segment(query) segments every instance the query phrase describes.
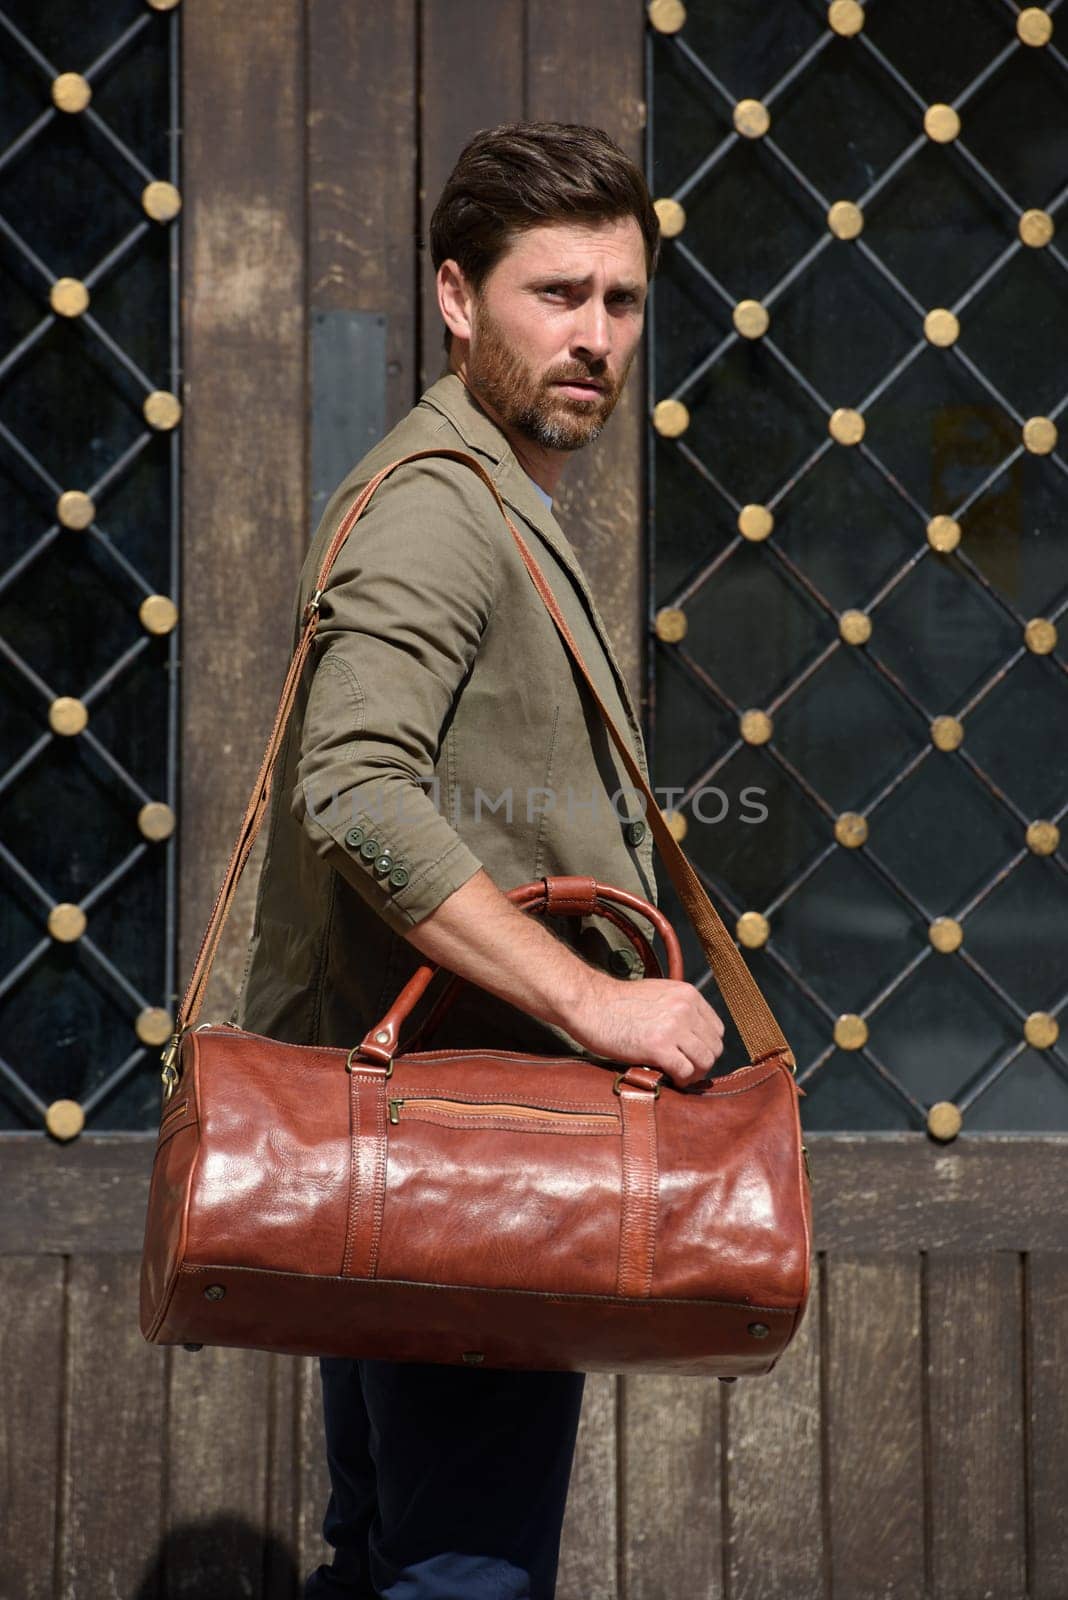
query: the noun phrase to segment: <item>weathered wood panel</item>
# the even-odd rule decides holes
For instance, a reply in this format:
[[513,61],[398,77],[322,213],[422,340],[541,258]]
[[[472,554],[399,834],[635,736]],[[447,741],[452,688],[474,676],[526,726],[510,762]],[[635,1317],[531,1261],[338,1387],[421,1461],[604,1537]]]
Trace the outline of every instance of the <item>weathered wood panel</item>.
[[[640,702],[644,620],[644,523],[643,519],[644,371],[640,356],[603,436],[568,464],[555,505],[557,517],[582,561],[636,702]],[[621,7],[615,0],[527,0],[526,111],[532,119],[591,124],[604,129],[640,165],[645,118],[643,67],[644,16],[642,7]]]
[[1068,1381],[1068,1255],[1037,1251],[1025,1258],[1026,1303],[1025,1354],[1028,1388],[1025,1396],[1028,1467],[1031,1496],[1032,1545],[1030,1572],[1033,1600],[1058,1600],[1068,1592]]
[[825,1495],[832,1595],[856,1600],[913,1600],[923,1593],[925,1543],[922,1322],[919,1256],[875,1258],[833,1254],[825,1261],[826,1311],[824,1426],[827,1454]]
[[125,1256],[83,1254],[71,1260],[67,1290],[67,1331],[57,1538],[56,1542],[59,1600],[130,1600],[153,1570],[160,1543],[165,1441],[164,1416],[168,1354],[145,1344],[137,1327],[138,1260]]
[[[288,662],[293,583],[307,544],[305,475],[304,82],[303,9],[298,0],[266,0],[254,8],[204,0],[182,10],[184,206],[184,353],[182,623],[181,887],[178,968],[181,999],[256,773]],[[215,964],[206,1015],[227,1014],[243,967],[262,840],[243,877]]]
[[296,1546],[302,1576],[306,1576],[321,1563],[330,1561],[332,1553],[322,1536],[322,1525],[329,1498],[330,1488],[325,1451],[322,1396],[318,1359],[302,1358],[297,1361],[296,1425],[298,1478],[294,1488],[297,1514]]
[[981,1248],[969,1255],[953,1252],[932,1253],[927,1262],[928,1429],[930,1444],[930,1592],[934,1600],[974,1600],[975,1595],[1024,1596],[1026,1592],[1026,1518],[1024,1477],[1021,1267],[1015,1252],[984,1253]]
[[416,247],[417,29],[415,0],[362,0],[360,5],[338,5],[335,0],[310,0],[307,9],[308,81],[308,305],[313,309],[382,312],[387,318],[387,415],[390,426],[408,411],[415,394],[418,261]]
[[616,1464],[617,1448],[618,1377],[610,1374],[587,1374],[583,1394],[583,1405],[573,1464],[569,1497],[562,1531],[558,1589],[559,1600],[617,1600],[618,1530],[620,1510]]
[[821,1363],[824,1335],[822,1306],[824,1260],[814,1259],[810,1301],[803,1323],[773,1372],[754,1381],[724,1386],[726,1452],[722,1492],[725,1498],[725,1589],[731,1600],[768,1600],[772,1596],[804,1595],[807,1600],[821,1600],[825,1593],[826,1554],[823,1525],[824,1504]]
[[273,1358],[265,1353],[206,1348],[194,1355],[176,1348],[170,1370],[167,1448],[167,1529],[164,1559],[166,1600],[204,1600],[204,1596],[225,1593],[262,1600],[264,1559],[270,1476],[270,1369]]
[[429,219],[445,182],[464,145],[477,130],[524,118],[523,83],[523,28],[524,0],[496,0],[492,7],[479,0],[425,0],[422,6],[420,172],[421,390],[437,379],[447,360],[443,346],[444,327],[437,304],[429,242]]
[[[0,1590],[0,1600],[52,1600],[57,1591],[52,1553],[57,1547],[57,1493],[64,1394],[64,1263],[60,1258],[22,1254],[0,1257],[0,1369],[8,1376],[0,1418]],[[32,1239],[27,1237],[23,1249],[32,1249]]]
[[722,1517],[722,1446],[723,1398],[728,1385],[685,1377],[648,1375],[622,1377],[622,1425],[619,1443],[622,1529],[622,1562],[626,1600],[659,1600],[668,1592],[716,1600],[722,1593],[723,1522]]

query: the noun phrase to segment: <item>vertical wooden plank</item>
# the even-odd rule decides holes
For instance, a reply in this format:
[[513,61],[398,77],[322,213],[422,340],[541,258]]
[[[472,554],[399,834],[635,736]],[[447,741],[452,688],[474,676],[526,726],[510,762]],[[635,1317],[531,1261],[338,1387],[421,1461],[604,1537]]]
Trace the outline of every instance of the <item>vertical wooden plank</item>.
[[96,1600],[127,1600],[157,1567],[161,1530],[165,1358],[162,1350],[144,1343],[138,1327],[139,1257],[82,1255],[70,1260],[61,1521],[58,1562],[60,1600],[83,1600],[88,1587]]
[[263,1600],[264,1545],[271,1466],[269,1456],[270,1356],[265,1353],[206,1347],[196,1354],[175,1350],[169,1396],[168,1481],[169,1486],[165,1600],[197,1600],[219,1592],[246,1600]]
[[297,1558],[302,1578],[332,1559],[332,1552],[322,1536],[322,1526],[330,1492],[330,1485],[326,1459],[321,1383],[317,1357],[299,1358],[297,1366],[296,1418],[297,1460],[294,1490],[297,1518]]
[[[179,819],[183,868],[178,967],[181,990],[188,979],[269,729],[288,659],[295,576],[307,545],[304,461],[305,389],[303,6],[296,0],[266,0],[251,8],[216,0],[182,8],[183,78],[184,288],[182,682],[183,749]],[[213,993],[205,1017],[227,1014],[243,969],[259,857],[245,871],[214,969]]]
[[726,1386],[727,1483],[726,1591],[731,1600],[774,1600],[781,1596],[804,1596],[806,1600],[824,1600],[826,1593],[822,1506],[823,1500],[821,1390],[821,1315],[825,1262],[822,1253],[814,1256],[810,1302],[800,1329],[772,1373]]
[[862,1258],[829,1256],[826,1262],[827,1340],[824,1365],[828,1472],[827,1491],[832,1595],[857,1600],[913,1600],[923,1593],[925,1552],[924,1526],[923,1395],[920,1264],[918,1257]]
[[690,1596],[692,1600],[718,1600],[722,1594],[721,1449],[722,1397],[727,1386],[708,1378],[635,1375],[623,1379],[623,1414],[621,1458],[624,1600],[660,1600],[665,1594]]
[[1068,1593],[1068,1385],[1068,1255],[1036,1250],[1026,1258],[1026,1323],[1028,1386],[1027,1400],[1032,1543],[1030,1582],[1033,1600],[1057,1600]]
[[930,1591],[935,1600],[974,1600],[975,1595],[1013,1596],[1026,1594],[1020,1257],[1013,1251],[985,1253],[931,1252],[927,1268],[928,1379],[931,1501]]
[[429,247],[429,221],[446,180],[465,143],[476,131],[523,117],[523,0],[498,0],[490,7],[481,0],[423,0],[420,165],[421,261],[421,389],[435,381],[445,366],[444,331],[434,289],[434,272]]
[[269,1427],[268,1470],[266,1501],[266,1538],[264,1572],[264,1600],[291,1600],[298,1591],[296,1406],[297,1394],[297,1358],[284,1355],[268,1356]]
[[362,0],[359,5],[338,5],[335,0],[309,0],[307,11],[308,45],[308,304],[314,310],[362,310],[386,315],[387,413],[389,427],[405,414],[416,396],[417,194],[416,0]]
[[[636,701],[641,697],[640,673],[644,632],[643,363],[638,357],[617,408],[600,439],[569,462],[554,509],[584,567]],[[622,6],[611,0],[528,0],[527,45],[527,113],[532,119],[584,123],[604,128],[640,166],[645,115],[643,63],[645,18],[642,5]]]
[[52,1552],[55,1547],[63,1374],[64,1287],[62,1258],[15,1255],[0,1258],[0,1302],[5,1310],[0,1322],[0,1368],[6,1376],[4,1402],[0,1412],[0,1576],[0,1596],[12,1600],[52,1600],[55,1591]]
[[618,1562],[617,1435],[616,1417],[619,1379],[612,1374],[590,1373],[586,1378],[568,1502],[562,1532],[557,1591],[558,1600],[620,1600],[616,1583]]

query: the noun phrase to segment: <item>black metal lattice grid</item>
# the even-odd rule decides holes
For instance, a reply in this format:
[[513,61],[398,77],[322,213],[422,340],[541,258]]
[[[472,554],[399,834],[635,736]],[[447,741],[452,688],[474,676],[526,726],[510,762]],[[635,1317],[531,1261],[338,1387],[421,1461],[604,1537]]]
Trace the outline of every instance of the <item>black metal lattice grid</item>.
[[[163,178],[179,186],[178,15],[146,8],[125,27],[119,14],[107,18],[112,37],[81,72],[95,93],[151,29],[166,29],[169,170],[153,172],[92,104],[71,117],[51,104],[49,89],[59,71],[29,36],[40,18],[32,12],[22,28],[0,7],[0,43],[42,87],[44,107],[0,153],[0,175],[33,157],[35,145],[56,118],[82,119],[128,189]],[[133,609],[156,588],[109,534],[98,510],[132,475],[142,455],[158,437],[144,422],[136,402],[159,388],[179,393],[179,235],[171,224],[167,244],[167,280],[158,284],[159,316],[169,335],[169,370],[163,383],[154,381],[88,309],[74,320],[82,341],[128,403],[142,432],[101,470],[86,448],[86,490],[98,512],[81,537],[94,542],[96,558],[112,573],[116,593]],[[164,851],[165,902],[158,920],[161,949],[152,951],[163,998],[149,996],[87,931],[76,941],[75,959],[113,1000],[129,1023],[144,1008],[170,1002],[175,987],[176,837],[174,833],[162,844],[141,838],[76,901],[87,916],[106,907],[121,916],[123,895],[147,852]],[[46,727],[0,775],[0,800],[28,775],[54,742],[79,743],[107,771],[132,810],[160,799],[176,811],[178,720],[178,635],[172,629],[167,641],[165,793],[148,793],[135,770],[133,737],[127,749],[109,747],[88,725],[70,740]],[[38,564],[63,532],[52,516],[62,489],[42,457],[0,420],[0,468],[22,475],[41,511],[38,527],[19,534],[17,557],[0,574],[0,597]],[[40,257],[10,218],[0,214],[0,233],[5,263],[42,305],[41,317],[0,359],[0,385],[22,370],[59,319],[48,304],[51,285],[65,273]],[[158,1047],[139,1043],[119,1060],[104,1064],[91,1090],[79,1099],[86,1120],[136,1074],[145,1073],[153,1088],[133,1114],[147,1128],[158,1113]],[[30,1076],[56,1076],[57,1023],[43,1014],[28,1067],[20,1070],[0,1053],[0,1078],[18,1111],[41,1127],[47,1107]],[[11,898],[38,924],[64,896],[26,867],[17,838],[0,842],[0,859],[9,877]],[[80,279],[90,291],[104,287],[159,225],[142,214]],[[77,693],[86,707],[103,706],[154,642],[145,631]],[[170,596],[179,593],[178,499],[179,433],[173,429],[166,443]],[[47,722],[47,709],[57,694],[7,638],[0,638],[0,651],[9,670]],[[0,1000],[5,1000],[47,960],[54,941],[46,932],[0,978]]]
[[[768,309],[837,242],[824,222],[831,203],[769,132],[759,140],[814,210],[823,234],[760,299]],[[835,637],[763,707],[772,716],[840,649],[853,649],[837,635],[838,610],[773,538],[761,550],[835,625]],[[650,118],[646,170],[652,177],[655,104],[653,94],[654,50],[678,50],[728,115],[739,99],[687,43],[684,30],[675,34],[650,34],[647,67]],[[656,597],[656,480],[650,483],[649,606],[684,607],[746,543],[740,533],[668,597]],[[657,652],[669,652],[705,696],[738,719],[741,709],[681,644],[662,644],[650,614],[648,696],[654,707]],[[667,393],[654,393],[656,362],[651,351],[649,411],[662,399],[684,400],[742,338],[733,328]],[[959,136],[945,147],[947,159],[962,160],[995,197],[1014,225],[1024,210]],[[836,1011],[776,949],[773,937],[762,951],[782,980],[802,995],[814,1012],[833,1025]],[[828,26],[760,99],[770,109],[837,38]],[[766,331],[760,342],[825,422],[834,408]],[[731,130],[666,197],[681,202],[711,175],[742,138]],[[1021,1031],[1019,1039],[1002,1052],[954,1102],[964,1113],[1028,1047]],[[852,40],[922,115],[928,103],[863,30]],[[928,924],[932,916],[867,842],[854,850],[915,916]],[[776,745],[774,737],[762,748],[823,818],[832,823],[838,813]],[[951,754],[1024,831],[1030,820],[962,745]],[[681,437],[653,443],[676,449],[711,495],[738,513],[742,506]],[[851,245],[922,323],[926,310],[860,234]],[[1016,236],[948,308],[959,315],[1026,246]],[[1032,855],[1025,844],[952,914],[961,924]],[[853,202],[863,211],[930,141],[921,131]],[[736,299],[680,237],[666,241],[729,315]],[[958,112],[1024,46],[1015,33],[950,103]],[[961,363],[1001,411],[1022,428],[1025,419],[957,341],[944,354]],[[962,944],[955,952],[1020,1029],[1025,1010]],[[841,845],[832,837],[762,910],[770,920]],[[874,651],[866,647],[856,653],[927,725],[933,715]],[[855,407],[863,416],[931,345],[921,336]],[[927,942],[858,1013],[868,1021],[935,952]],[[854,446],[925,527],[931,515],[884,464],[866,438]],[[927,1110],[873,1051],[870,1038],[857,1053],[922,1123]],[[1028,652],[1022,642],[953,713],[959,720],[972,713]],[[926,542],[882,583],[863,610],[872,617],[919,564],[935,554]],[[1022,639],[1025,620],[959,545],[951,557],[1012,619]],[[958,522],[1025,451],[1022,442],[971,488],[950,513]],[[934,751],[930,743],[907,759],[860,812],[867,820]],[[773,511],[835,444],[829,435],[764,502]],[[724,767],[743,745],[738,737],[686,784],[679,807]],[[809,1082],[838,1047],[833,1040],[798,1068],[798,1083]],[[715,894],[735,920],[746,907],[719,884]],[[1044,1052],[1068,1075],[1063,1036]],[[1068,96],[1068,60],[1053,43],[1042,47],[1064,72]],[[1052,655],[1041,658],[1045,668],[1064,682],[1068,667]],[[1068,463],[1055,449],[1047,458],[1050,468],[1068,478]],[[1061,849],[1049,859],[1050,869],[1068,877],[1068,862]],[[1068,259],[1052,241],[1042,248],[1068,274]],[[1054,217],[1068,195],[1068,185],[1044,205]],[[1053,420],[1068,406],[1067,393],[1044,414]],[[1046,615],[1056,623],[1068,609],[1067,596]],[[657,331],[654,287],[651,299],[651,340]],[[1048,819],[1059,825],[1068,809],[1068,800]],[[1055,1017],[1068,998],[1067,990],[1050,1009]],[[1013,19],[1019,13],[1010,0],[1000,2]],[[1062,0],[1051,0],[1046,12],[1057,12]],[[704,988],[712,979],[708,973],[696,981]]]

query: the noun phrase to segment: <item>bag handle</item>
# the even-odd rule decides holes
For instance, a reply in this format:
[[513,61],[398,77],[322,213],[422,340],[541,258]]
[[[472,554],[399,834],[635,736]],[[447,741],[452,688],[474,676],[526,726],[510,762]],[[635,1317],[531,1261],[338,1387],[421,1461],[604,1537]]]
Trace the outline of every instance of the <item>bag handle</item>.
[[400,466],[420,459],[440,457],[458,461],[476,473],[490,491],[519,550],[533,582],[567,648],[584,677],[594,701],[628,771],[648,802],[647,818],[664,861],[703,948],[722,995],[752,1061],[778,1053],[794,1072],[794,1056],[757,984],[689,862],[672,835],[635,758],[603,702],[547,582],[516,525],[509,516],[496,485],[479,461],[461,451],[443,447],[413,452],[390,463],[369,480],[339,524],[322,561],[314,591],[301,616],[303,630],[284,681],[276,715],[252,792],[205,930],[172,1037],[161,1055],[166,1096],[170,1095],[177,1081],[176,1058],[181,1036],[196,1023],[222,931],[239,880],[269,806],[274,768],[299,682],[315,636],[321,599],[337,556],[379,485]]
[[[506,891],[507,896],[520,910],[553,914],[582,916],[609,911],[611,903],[621,905],[648,918],[663,939],[668,958],[668,975],[677,981],[683,978],[683,957],[676,934],[663,912],[629,891],[577,876],[548,876]],[[418,967],[394,1000],[386,1014],[369,1028],[361,1042],[349,1051],[348,1062],[350,1069],[355,1056],[389,1066],[398,1049],[400,1029],[441,967],[429,959]],[[447,991],[442,991],[438,1003],[446,999]]]

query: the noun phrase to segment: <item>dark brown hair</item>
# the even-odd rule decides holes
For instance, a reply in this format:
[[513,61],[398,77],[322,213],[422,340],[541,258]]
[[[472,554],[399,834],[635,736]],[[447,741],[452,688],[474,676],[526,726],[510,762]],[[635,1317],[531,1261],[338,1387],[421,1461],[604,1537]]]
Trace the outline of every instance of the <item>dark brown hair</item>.
[[657,265],[660,237],[659,223],[642,171],[602,129],[575,124],[522,122],[501,125],[479,132],[465,145],[434,209],[430,229],[431,253],[435,272],[446,259],[454,259],[477,291],[518,232],[540,225],[580,221],[611,221],[632,215],[640,227],[645,246],[647,276],[651,277]]

